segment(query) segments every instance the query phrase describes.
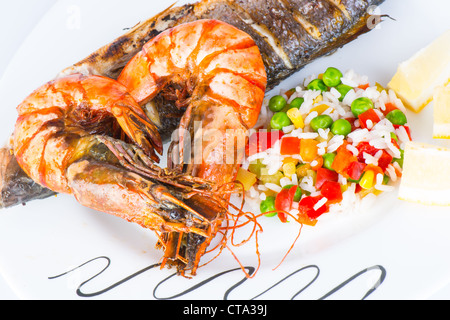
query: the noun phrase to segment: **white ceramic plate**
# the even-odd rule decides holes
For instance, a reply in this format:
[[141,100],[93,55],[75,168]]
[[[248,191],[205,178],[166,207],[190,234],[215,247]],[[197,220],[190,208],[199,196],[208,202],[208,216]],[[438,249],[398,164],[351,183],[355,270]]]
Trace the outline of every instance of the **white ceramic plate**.
[[[290,255],[280,267],[273,270],[297,236],[298,226],[293,223],[284,226],[275,219],[262,221],[264,230],[260,237],[261,267],[255,278],[244,281],[244,274],[228,251],[199,271],[198,276],[190,280],[175,276],[173,270],[162,270],[153,266],[159,262],[162,253],[153,249],[156,239],[152,232],[108,215],[84,208],[71,197],[64,195],[4,210],[0,213],[0,272],[19,299],[145,299],[166,298],[197,299],[318,299],[323,297],[331,299],[360,299],[368,295],[368,299],[429,299],[450,282],[450,209],[427,207],[398,201],[396,192],[381,196],[373,208],[355,215],[336,218],[312,228],[304,227],[301,236]],[[3,107],[0,122],[1,139],[5,141],[12,131],[16,116],[15,106],[34,89],[55,76],[57,72],[119,36],[128,28],[160,11],[170,4],[171,0],[150,1],[146,0],[120,1],[61,1],[52,7],[25,41],[6,70],[0,86]],[[331,65],[344,70],[352,68],[358,73],[368,75],[371,81],[386,84],[395,72],[398,63],[406,59],[450,27],[447,17],[450,6],[447,0],[409,1],[406,7],[404,1],[388,0],[379,9],[396,20],[386,19],[381,26],[327,57],[321,58],[282,83],[279,87],[288,88],[301,82],[307,75],[320,73]],[[414,140],[444,144],[432,139],[432,104],[419,115],[408,114]],[[251,244],[235,250],[245,266],[256,266],[255,247]]]

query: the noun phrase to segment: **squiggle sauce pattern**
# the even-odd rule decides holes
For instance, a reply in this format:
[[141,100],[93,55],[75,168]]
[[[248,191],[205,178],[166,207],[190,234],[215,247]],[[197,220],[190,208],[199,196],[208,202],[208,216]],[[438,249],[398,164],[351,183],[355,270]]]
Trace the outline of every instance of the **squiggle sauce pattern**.
[[[111,290],[117,290],[120,286],[134,278],[148,271],[160,267],[159,263],[150,265],[108,286],[93,292],[88,293],[82,290],[85,285],[101,275],[106,270],[110,267],[111,259],[105,256],[99,256],[88,261],[72,269],[58,275],[49,277],[50,280],[57,279],[68,275],[96,261],[101,260],[106,261],[106,266],[93,276],[79,284],[76,293],[78,296],[88,298],[102,295]],[[153,298],[160,300],[170,300],[184,297],[205,285],[233,272],[242,272],[240,268],[235,268],[218,273],[204,280],[197,282],[193,285],[182,291],[176,292],[169,296],[161,296],[159,292],[168,290],[161,290],[170,279],[176,276],[176,272],[160,281],[153,289]],[[374,270],[379,271],[379,277],[373,279],[373,284],[367,291],[362,293],[362,300],[366,299],[370,295],[379,288],[386,278],[386,271],[384,267],[380,265],[377,265],[364,269],[352,276],[319,298],[319,300],[324,300],[336,293],[358,278],[367,273]],[[313,265],[309,265],[296,270],[261,292],[257,294],[249,300],[254,300],[264,295],[269,296],[271,291],[276,287],[281,286],[290,278],[295,275],[309,271],[313,271],[313,277],[307,284],[302,286],[291,298],[292,300],[296,298],[309,287],[318,279],[320,272],[319,266]],[[242,279],[234,283],[228,288],[225,289],[223,299],[228,300],[230,293],[247,281],[249,279],[244,276]],[[250,275],[255,272],[255,268],[247,265],[246,270]]]

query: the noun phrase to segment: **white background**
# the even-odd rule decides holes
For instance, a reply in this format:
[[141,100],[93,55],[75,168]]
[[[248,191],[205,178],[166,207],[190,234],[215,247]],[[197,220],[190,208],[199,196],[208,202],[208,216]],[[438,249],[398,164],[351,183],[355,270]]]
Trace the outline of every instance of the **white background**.
[[[10,61],[25,39],[49,8],[56,3],[56,0],[39,0],[37,6],[37,1],[27,0],[16,0],[14,1],[1,1],[0,8],[0,37],[2,41],[0,52],[0,78],[1,78]],[[16,299],[16,296],[0,275],[0,299]]]
[[[58,1],[54,0],[41,0],[37,1],[27,0],[5,1],[3,0],[0,5],[0,38],[2,42],[0,53],[0,77],[2,76],[12,58],[28,35],[50,7]],[[411,13],[402,17],[410,20],[408,24],[417,26],[411,31],[410,38],[400,38],[396,40],[400,42],[404,41],[404,46],[410,49],[405,51],[413,53],[431,40],[430,37],[436,34],[433,29],[433,16],[437,19],[446,19],[450,29],[450,22],[448,22],[450,9],[450,0],[432,0],[428,1],[420,0],[386,0],[386,2],[400,2],[405,6],[405,10],[411,10]],[[0,277],[0,299],[16,299],[17,297],[10,288],[8,283]],[[440,299],[450,299],[450,287],[445,287],[430,297]],[[382,43],[374,43],[373,46],[382,46]],[[442,25],[442,21],[436,20],[436,24]],[[385,51],[389,52],[389,46],[387,46]],[[440,8],[438,12],[432,8]],[[99,46],[105,44],[99,42]],[[414,25],[410,21],[415,21]],[[422,20],[426,21],[425,25]]]

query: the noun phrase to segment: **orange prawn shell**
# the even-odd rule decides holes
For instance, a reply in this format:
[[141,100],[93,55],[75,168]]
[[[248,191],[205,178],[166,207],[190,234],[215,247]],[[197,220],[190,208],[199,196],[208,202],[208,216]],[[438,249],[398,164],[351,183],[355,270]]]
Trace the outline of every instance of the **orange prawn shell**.
[[226,23],[215,20],[200,20],[184,24],[163,32],[144,45],[142,50],[130,60],[119,76],[118,81],[126,86],[136,101],[142,105],[153,98],[174,78],[187,80],[193,78],[197,83],[196,91],[192,94],[200,98],[205,94],[204,89],[208,90],[207,95],[218,100],[231,104],[247,128],[253,127],[258,118],[266,87],[267,77],[263,61],[260,52],[253,39],[246,33]]
[[[133,110],[136,114],[145,117],[145,115],[140,107],[128,93],[125,87],[113,80],[102,76],[85,76],[77,74],[49,82],[34,91],[17,107],[18,117],[15,125],[14,136],[14,153],[21,168],[36,182],[54,191],[64,193],[71,193],[66,176],[66,171],[79,143],[81,138],[103,130],[101,123],[102,119],[113,116],[114,111],[120,114],[120,110],[115,110],[115,104],[122,104]],[[84,128],[87,124],[91,129]]]

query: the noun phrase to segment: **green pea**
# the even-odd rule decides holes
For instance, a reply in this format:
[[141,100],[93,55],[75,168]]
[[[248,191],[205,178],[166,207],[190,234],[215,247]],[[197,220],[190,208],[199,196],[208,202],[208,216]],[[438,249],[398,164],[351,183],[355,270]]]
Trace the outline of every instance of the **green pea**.
[[323,75],[323,82],[329,87],[335,87],[341,84],[341,79],[343,76],[342,72],[335,68],[331,67],[327,69]]
[[271,196],[267,196],[265,200],[260,203],[260,209],[261,213],[265,213],[269,212],[269,213],[265,215],[268,217],[273,217],[277,215],[277,212],[273,212],[275,211],[275,197]]
[[323,80],[319,79],[315,79],[310,82],[307,87],[308,90],[315,90],[325,92],[329,89],[328,88],[325,84]]
[[371,99],[364,97],[360,97],[362,98],[355,99],[352,104],[351,106],[351,110],[353,114],[357,117],[367,111],[374,108],[374,105]]
[[333,170],[332,165],[336,156],[336,154],[334,153],[327,153],[322,156],[323,158],[323,166],[327,169],[334,171],[334,168]]
[[279,95],[275,95],[277,96],[273,96],[269,101],[269,109],[273,112],[278,112],[282,110],[287,104],[287,103],[286,99],[283,96]]
[[395,140],[397,143],[399,141],[397,135],[393,132],[390,133],[391,138]]
[[[302,191],[300,187],[297,187],[293,200],[295,202],[299,202],[302,196]],[[282,188],[285,189],[289,189],[295,186],[293,185],[286,185],[286,186]]]
[[274,114],[270,122],[270,123],[271,128],[278,130],[282,130],[283,127],[290,126],[292,123],[288,116],[285,112],[278,112]]
[[310,125],[313,130],[317,132],[320,129],[324,129],[329,128],[331,127],[333,123],[333,119],[328,115],[320,115],[311,120]]
[[405,114],[400,110],[396,109],[387,114],[386,117],[392,124],[397,125],[405,125],[407,122],[407,118]]
[[301,106],[304,102],[304,98],[298,97],[294,99],[293,99],[289,105],[289,109],[294,108],[300,109]]
[[351,132],[352,128],[351,124],[348,120],[344,119],[339,119],[332,124],[331,128],[331,132],[335,135],[341,135],[346,136]]
[[399,164],[401,168],[403,168],[404,158],[404,150],[400,149],[400,154],[401,154],[400,158],[394,158],[393,161],[398,163]]
[[349,91],[353,89],[353,87],[343,84],[339,84],[341,85],[336,86],[336,89],[341,95],[339,99],[342,102],[345,97]]

